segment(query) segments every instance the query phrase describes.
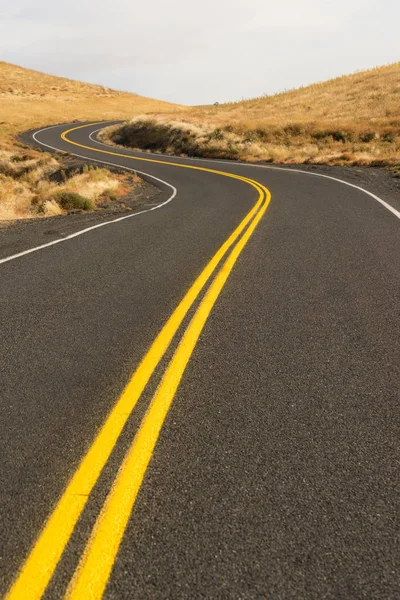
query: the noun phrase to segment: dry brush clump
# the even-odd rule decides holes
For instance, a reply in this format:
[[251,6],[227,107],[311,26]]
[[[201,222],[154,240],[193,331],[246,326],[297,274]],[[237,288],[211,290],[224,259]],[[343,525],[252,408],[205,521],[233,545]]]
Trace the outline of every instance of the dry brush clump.
[[75,210],[86,210],[93,209],[105,199],[115,198],[125,193],[127,189],[125,177],[111,174],[108,170],[87,165],[68,173],[62,168],[62,164],[50,154],[37,152],[13,146],[9,146],[2,144],[0,148],[0,220],[9,220],[24,218],[59,215]]
[[384,165],[395,166],[400,164],[400,62],[396,64],[378,68],[272,96],[217,106],[195,107],[191,109],[175,110],[154,115],[141,115],[119,128],[109,128],[108,137],[115,143],[136,147],[151,151],[202,157],[239,159],[249,161],[259,160],[282,163],[317,163],[347,165]]

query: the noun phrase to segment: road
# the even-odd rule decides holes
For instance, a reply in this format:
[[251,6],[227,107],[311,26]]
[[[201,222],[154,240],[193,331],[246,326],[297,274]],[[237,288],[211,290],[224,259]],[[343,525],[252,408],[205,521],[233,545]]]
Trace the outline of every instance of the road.
[[0,257],[1,386],[0,491],[0,592],[9,599],[109,599],[391,599],[400,598],[399,553],[399,406],[400,358],[399,313],[400,269],[399,206],[384,204],[359,189],[331,179],[288,170],[255,167],[233,163],[169,158],[103,146],[93,134],[101,125],[56,126],[36,133],[37,143],[155,176],[161,192],[156,203],[113,223],[107,223],[51,245],[20,243],[17,253]]

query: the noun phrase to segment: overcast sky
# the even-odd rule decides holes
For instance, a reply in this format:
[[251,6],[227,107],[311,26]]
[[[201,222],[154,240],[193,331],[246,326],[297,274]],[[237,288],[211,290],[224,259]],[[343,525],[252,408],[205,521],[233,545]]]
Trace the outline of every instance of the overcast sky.
[[53,74],[74,78],[161,99],[188,104],[198,104],[241,99],[279,91],[367,68],[400,60],[400,0],[210,0],[81,0],[16,0],[0,2],[0,59]]

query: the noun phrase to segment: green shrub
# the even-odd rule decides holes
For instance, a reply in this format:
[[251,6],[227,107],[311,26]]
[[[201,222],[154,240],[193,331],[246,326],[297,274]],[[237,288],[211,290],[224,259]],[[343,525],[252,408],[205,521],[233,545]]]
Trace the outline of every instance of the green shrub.
[[16,163],[22,162],[35,159],[36,158],[34,155],[26,154],[23,154],[19,155],[15,155],[11,158],[11,162]]
[[255,131],[256,136],[257,134],[258,139],[265,142],[268,141],[269,137],[269,133],[266,129],[262,128],[257,128]]
[[394,177],[399,178],[400,178],[400,165],[396,165],[392,167],[391,166],[389,170],[391,171]]
[[365,132],[361,134],[360,135],[360,141],[365,143],[369,143],[373,140],[375,139],[375,133],[373,132]]
[[251,130],[247,132],[244,132],[243,135],[243,143],[247,144],[252,143],[257,143],[259,140],[259,138],[256,131],[251,131]]
[[84,197],[79,194],[74,192],[69,192],[64,191],[56,193],[54,198],[59,205],[65,210],[90,210],[94,208],[94,203],[90,200]]
[[301,125],[294,123],[290,124],[289,124],[284,127],[284,132],[290,136],[297,137],[303,134],[304,134],[304,129]]
[[330,134],[332,137],[334,141],[340,142],[344,142],[347,140],[346,133],[342,131],[338,130],[333,130],[335,131],[331,131]]
[[385,142],[392,143],[395,141],[395,138],[393,133],[389,131],[385,132],[384,132],[381,139]]
[[337,142],[351,142],[355,140],[355,136],[353,132],[349,131],[337,130],[318,130],[311,132],[310,136],[316,140],[322,140],[327,138],[331,138]]
[[326,138],[328,135],[326,131],[319,130],[311,132],[310,136],[316,140],[320,140]]
[[221,128],[218,128],[214,130],[210,136],[210,139],[217,140],[221,140],[224,138],[224,134]]

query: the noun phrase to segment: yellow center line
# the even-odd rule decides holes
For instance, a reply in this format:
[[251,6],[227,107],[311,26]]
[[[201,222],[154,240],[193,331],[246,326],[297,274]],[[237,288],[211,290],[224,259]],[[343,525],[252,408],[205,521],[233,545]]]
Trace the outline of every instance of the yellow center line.
[[153,159],[128,155],[114,151],[111,151],[92,147],[74,141],[68,138],[68,134],[78,130],[94,126],[102,123],[103,122],[98,122],[87,125],[87,124],[69,129],[61,134],[61,138],[68,143],[94,152],[104,154],[121,157],[127,159],[141,161],[149,163],[166,165],[171,167],[175,167],[211,173],[238,180],[244,181],[259,190],[261,189],[266,190],[266,188],[256,181],[248,178],[231,173],[218,170],[181,163],[171,162],[159,159]]
[[[120,435],[122,430],[159,362],[164,355],[183,320],[198,296],[228,251],[251,222],[252,232],[254,223],[258,223],[270,199],[270,192],[256,181],[232,174],[205,168],[152,159],[138,158],[100,149],[94,149],[70,140],[66,137],[67,133],[95,124],[74,127],[60,136],[68,143],[101,153],[119,156],[129,159],[155,163],[213,173],[245,182],[252,186],[259,194],[258,201],[227,240],[216,253],[195,281],[156,338],[98,433],[43,528],[7,595],[5,600],[40,600],[52,576],[92,490]],[[248,237],[249,228],[244,235]]]
[[209,315],[231,272],[240,254],[266,211],[270,198],[267,196],[267,200],[249,227],[226,260],[199,306],[186,331],[167,369],[159,387],[154,396],[131,447],[127,453],[99,516],[80,562],[65,596],[69,600],[100,600],[103,594],[113,566],[128,521],[158,439],[162,427],[186,367]]

